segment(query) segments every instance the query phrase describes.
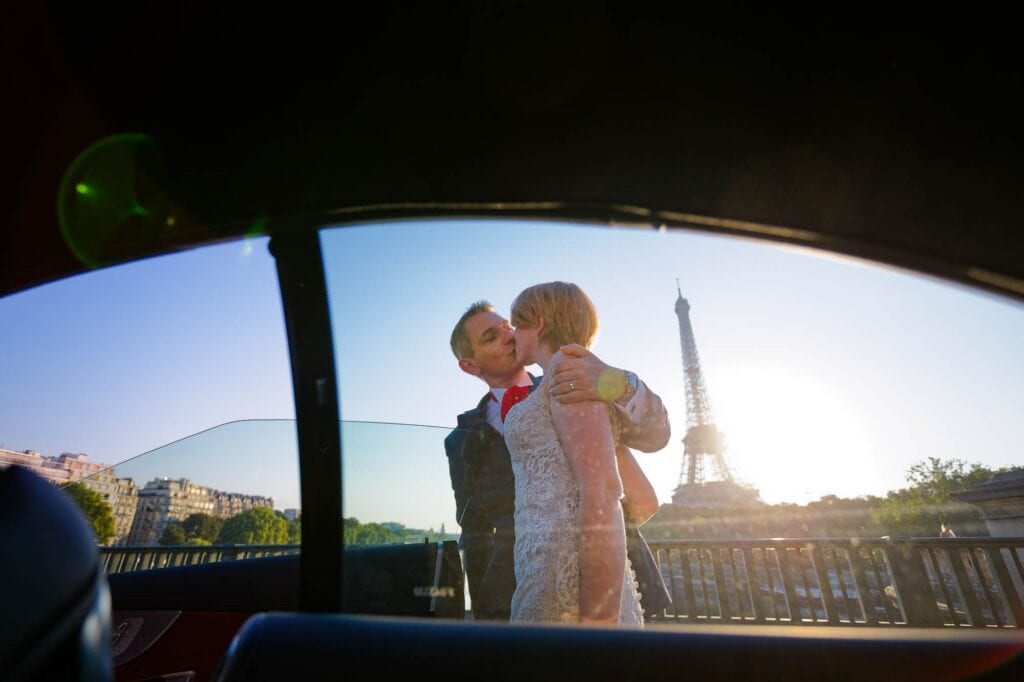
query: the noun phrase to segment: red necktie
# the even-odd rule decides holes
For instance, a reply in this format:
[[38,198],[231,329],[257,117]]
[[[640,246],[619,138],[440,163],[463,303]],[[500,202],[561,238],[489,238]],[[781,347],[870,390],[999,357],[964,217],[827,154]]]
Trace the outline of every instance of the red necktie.
[[502,399],[500,409],[500,414],[502,422],[504,422],[507,414],[511,407],[522,400],[529,395],[531,386],[514,386],[506,390]]

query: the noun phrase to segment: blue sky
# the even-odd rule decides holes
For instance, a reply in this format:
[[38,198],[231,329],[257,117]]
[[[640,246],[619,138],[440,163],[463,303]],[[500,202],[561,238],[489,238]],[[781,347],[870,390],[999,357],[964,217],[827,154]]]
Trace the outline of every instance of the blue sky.
[[[760,489],[765,500],[803,502],[831,493],[847,496],[878,494],[905,484],[905,469],[929,456],[977,461],[993,467],[1024,463],[1024,356],[1024,307],[921,276],[742,239],[631,228],[593,228],[563,224],[466,220],[350,227],[326,231],[323,237],[345,421],[433,425],[429,430],[367,424],[346,429],[346,513],[367,521],[396,521],[421,528],[455,524],[442,442],[457,413],[474,406],[486,387],[458,369],[447,344],[452,324],[470,302],[486,297],[503,312],[526,285],[557,279],[576,282],[594,299],[603,323],[593,350],[609,364],[633,369],[664,399],[673,425],[673,438],[663,451],[637,457],[666,503],[679,478],[686,419],[678,325],[674,310],[677,277],[687,300],[715,419],[726,436],[728,462],[736,477]],[[4,361],[0,370],[0,444],[54,455],[70,450],[112,464],[235,419],[288,420],[294,416],[279,293],[265,238],[184,252],[76,277],[0,300]],[[290,461],[289,424],[273,426],[274,438],[221,439],[193,459],[207,468],[192,477],[262,488],[245,492],[272,495],[278,508],[297,505],[294,482],[266,457]],[[240,461],[253,463],[259,484],[237,476]]]

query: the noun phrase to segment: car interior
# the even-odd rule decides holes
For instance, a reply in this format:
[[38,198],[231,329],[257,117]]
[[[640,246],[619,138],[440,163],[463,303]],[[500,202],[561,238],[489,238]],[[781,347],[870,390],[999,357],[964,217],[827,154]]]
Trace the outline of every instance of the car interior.
[[[444,443],[459,413],[481,400],[482,384],[460,372],[447,343],[452,324],[471,302],[488,297],[504,314],[520,289],[544,280],[582,281],[603,315],[596,353],[632,370],[666,401],[673,437],[663,454],[639,455],[666,509],[678,478],[688,415],[680,358],[683,299],[718,416],[797,413],[822,429],[806,435],[781,429],[778,449],[748,457],[740,429],[730,431],[729,465],[762,486],[799,484],[807,500],[897,489],[905,466],[886,463],[898,450],[947,455],[1013,471],[1024,465],[1020,352],[1024,315],[1024,241],[1018,205],[1023,178],[1018,102],[1022,85],[1011,22],[957,18],[939,31],[873,8],[856,17],[737,7],[665,10],[640,3],[387,3],[319,10],[231,8],[197,3],[110,8],[43,2],[9,7],[3,43],[9,73],[3,230],[0,234],[0,386],[0,455],[61,455],[63,463],[111,464],[154,504],[199,492],[235,510],[270,507],[275,540],[229,540],[163,541],[159,529],[113,520],[107,545],[57,487],[13,465],[0,470],[0,680],[310,680],[369,674],[385,678],[510,679],[1018,680],[1024,673],[1024,544],[1000,537],[995,569],[972,547],[978,591],[929,628],[912,624],[913,596],[887,595],[878,577],[876,611],[808,600],[821,575],[775,590],[790,614],[743,612],[742,600],[701,593],[641,629],[473,622]],[[773,535],[742,551],[749,582],[773,590],[765,558],[783,540]],[[703,561],[699,544],[673,550],[651,521],[646,535],[664,561]],[[829,561],[858,552],[853,530],[825,553]],[[759,392],[743,355],[762,360],[764,389]],[[808,382],[786,394],[779,378],[801,371]],[[813,479],[838,472],[845,489],[817,488]],[[82,439],[49,446],[50,435],[74,427]],[[956,394],[971,385],[990,398]]]

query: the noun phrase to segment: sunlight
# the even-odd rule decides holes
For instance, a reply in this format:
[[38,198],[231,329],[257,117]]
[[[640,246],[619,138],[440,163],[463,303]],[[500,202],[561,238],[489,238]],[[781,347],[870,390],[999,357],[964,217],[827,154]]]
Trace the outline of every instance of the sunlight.
[[792,502],[802,504],[828,494],[849,498],[869,494],[884,495],[882,476],[883,463],[875,461],[875,451],[856,411],[836,390],[788,370],[736,366],[722,369],[713,389],[715,418],[726,437],[726,458],[736,480],[759,488],[763,500],[768,503]]

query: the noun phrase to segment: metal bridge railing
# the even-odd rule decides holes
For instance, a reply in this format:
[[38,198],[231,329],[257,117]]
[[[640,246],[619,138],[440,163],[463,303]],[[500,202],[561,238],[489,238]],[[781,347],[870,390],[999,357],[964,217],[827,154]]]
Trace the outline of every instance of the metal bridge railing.
[[190,546],[145,546],[99,547],[101,563],[105,572],[111,574],[188,565],[300,553],[300,545],[226,545]]
[[675,603],[662,614],[654,614],[655,621],[697,623],[745,623],[852,626],[977,627],[1015,628],[1024,626],[1024,538],[977,538],[777,539],[649,541]]
[[[731,623],[846,626],[1024,628],[1024,538],[924,538],[772,539],[649,541],[675,603],[663,613],[653,615],[654,622]],[[227,546],[100,547],[102,564],[107,574],[176,566],[299,553],[300,545],[235,545]]]

